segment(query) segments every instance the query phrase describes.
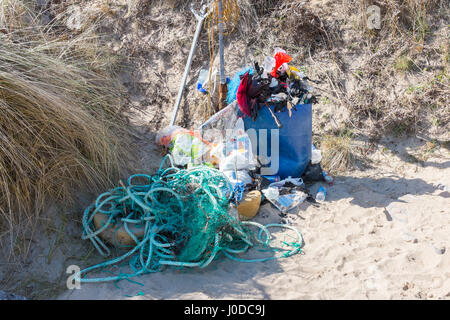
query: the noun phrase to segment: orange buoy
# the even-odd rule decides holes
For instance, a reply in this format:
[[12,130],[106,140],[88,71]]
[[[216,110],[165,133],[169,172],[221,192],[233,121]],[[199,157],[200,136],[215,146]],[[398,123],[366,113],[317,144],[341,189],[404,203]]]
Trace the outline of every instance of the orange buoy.
[[[126,230],[123,222],[119,221],[118,223],[112,224],[98,235],[102,238],[102,239],[118,247],[123,246],[133,246],[137,244]],[[97,230],[98,230],[104,226],[107,222],[109,218],[106,214],[98,213],[94,216],[93,222]],[[145,225],[140,225],[132,224],[128,224],[128,229],[139,239],[143,238],[145,230]]]

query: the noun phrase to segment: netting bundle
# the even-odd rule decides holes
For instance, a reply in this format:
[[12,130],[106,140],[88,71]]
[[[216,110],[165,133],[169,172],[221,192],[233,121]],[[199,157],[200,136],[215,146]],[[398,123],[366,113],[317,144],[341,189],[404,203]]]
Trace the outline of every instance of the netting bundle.
[[[152,272],[160,271],[163,266],[194,267],[207,267],[220,251],[232,259],[243,260],[233,255],[245,252],[256,242],[267,247],[270,240],[270,234],[266,227],[256,223],[239,221],[236,216],[230,213],[230,200],[233,195],[230,183],[222,172],[206,166],[200,166],[189,169],[181,169],[174,167],[169,154],[163,161],[158,172],[153,176],[139,174],[131,176],[125,186],[115,188],[99,196],[96,201],[85,210],[83,218],[83,239],[90,239],[99,252],[105,256],[110,255],[110,250],[102,239],[105,232],[112,232],[111,242],[120,247],[128,247],[129,251],[119,257],[83,270],[76,275],[75,279],[82,282],[93,282],[118,280]],[[87,272],[118,263],[129,258],[129,265],[134,273],[102,278],[84,278]],[[301,234],[297,231],[299,241],[291,244],[291,250],[286,250],[284,257],[300,252],[302,241]],[[119,238],[120,229],[133,241],[125,246]],[[260,233],[255,237],[249,229],[250,224],[260,228]],[[164,169],[163,165],[166,159],[170,160],[171,166]],[[258,261],[268,260],[277,257],[269,257]]]

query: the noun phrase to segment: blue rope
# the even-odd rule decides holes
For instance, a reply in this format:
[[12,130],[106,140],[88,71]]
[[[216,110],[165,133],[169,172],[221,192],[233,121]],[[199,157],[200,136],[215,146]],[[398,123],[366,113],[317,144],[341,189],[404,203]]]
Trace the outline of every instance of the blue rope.
[[237,206],[239,204],[242,199],[244,191],[245,191],[245,185],[243,182],[239,182],[235,184],[233,191],[233,196],[234,202]]

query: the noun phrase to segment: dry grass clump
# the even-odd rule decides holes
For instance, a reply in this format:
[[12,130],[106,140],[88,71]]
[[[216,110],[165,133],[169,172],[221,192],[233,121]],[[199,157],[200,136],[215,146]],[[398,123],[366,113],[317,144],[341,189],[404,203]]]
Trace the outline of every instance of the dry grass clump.
[[450,109],[447,104],[450,100],[450,78],[446,71],[436,77],[425,83],[407,88],[404,94],[399,100],[399,109],[405,111],[399,112],[388,118],[395,120],[389,123],[389,129],[396,133],[408,133],[420,131],[424,132],[428,130],[433,126],[443,128],[448,133],[450,121]]
[[11,15],[29,16],[28,21],[35,27],[36,16],[26,9],[23,1],[10,1],[11,7],[2,3],[0,7],[0,30],[5,30],[0,35],[0,224],[9,233],[11,247],[18,235],[23,235],[36,222],[40,212],[47,203],[71,204],[76,189],[86,185],[92,192],[116,182],[124,160],[124,149],[120,139],[125,142],[127,137],[119,111],[121,104],[121,89],[109,76],[109,63],[94,44],[91,37],[81,33],[71,39],[59,37],[49,29],[43,34],[43,28],[31,30],[25,25],[10,26],[7,21],[15,21]]
[[258,1],[249,1],[250,3],[254,8],[255,12],[257,16],[261,17],[269,15],[275,10],[276,10],[278,5],[280,1],[274,0],[260,0]]
[[342,132],[339,134],[328,134],[323,137],[321,141],[320,147],[322,152],[323,157],[321,163],[323,167],[333,174],[345,171],[353,165],[355,160],[354,155],[356,151],[353,142],[353,138],[351,134],[347,132]]
[[257,1],[244,0],[240,2],[241,18],[240,29],[246,31],[246,36],[249,43],[254,43],[256,48],[260,50],[268,49],[272,51],[274,47],[279,46],[292,51],[302,50],[304,55],[307,49],[324,48],[330,48],[331,44],[328,25],[315,13],[314,13],[304,1],[293,1],[289,0],[279,1],[269,0]]
[[323,20],[302,2],[298,1],[284,1],[271,16],[278,18],[274,22],[275,29],[279,30],[282,41],[288,43],[301,47],[307,47],[314,50],[317,47],[331,50],[332,44],[329,33],[327,30],[328,28]]
[[394,63],[394,67],[396,71],[403,71],[403,72],[412,70],[414,66],[414,64],[411,59],[405,56],[401,56],[397,58]]

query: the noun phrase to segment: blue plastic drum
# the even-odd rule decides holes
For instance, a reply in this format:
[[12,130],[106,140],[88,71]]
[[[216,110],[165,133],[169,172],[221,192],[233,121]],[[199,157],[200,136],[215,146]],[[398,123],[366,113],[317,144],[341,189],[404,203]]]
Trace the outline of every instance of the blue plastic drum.
[[[244,123],[246,131],[250,129],[256,129],[251,131],[256,132],[257,140],[257,155],[267,155],[269,162],[264,166],[273,168],[278,170],[271,175],[279,175],[282,180],[289,176],[294,177],[300,177],[306,168],[311,158],[312,132],[312,104],[295,105],[296,110],[292,109],[292,116],[290,117],[287,109],[281,112],[275,113],[283,126],[279,130],[272,116],[267,107],[262,106],[259,110],[256,120],[254,121],[249,117],[244,117]],[[272,132],[270,129],[278,129],[279,141],[278,156],[278,167],[275,160],[271,158],[275,156],[276,147],[272,148]],[[264,145],[261,145],[260,135],[262,135],[262,141]],[[264,132],[259,129],[269,129]],[[267,150],[263,150],[265,145]],[[271,107],[272,112],[274,107]]]

